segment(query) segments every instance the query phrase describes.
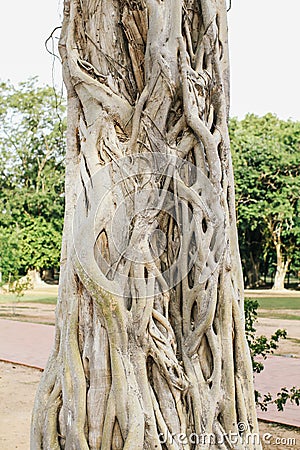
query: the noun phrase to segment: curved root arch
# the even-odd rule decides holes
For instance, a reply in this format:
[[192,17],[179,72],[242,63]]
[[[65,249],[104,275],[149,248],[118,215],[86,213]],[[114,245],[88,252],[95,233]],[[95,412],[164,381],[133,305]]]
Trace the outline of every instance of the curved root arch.
[[[69,112],[65,223],[59,301],[57,309],[56,342],[37,395],[32,427],[32,449],[203,449],[224,448],[249,449],[260,448],[246,435],[257,431],[250,360],[243,330],[243,290],[236,234],[233,181],[227,129],[228,101],[228,71],[226,5],[224,0],[133,0],[65,0],[64,20],[60,44],[68,96]],[[231,433],[236,437],[234,443],[223,437]]]

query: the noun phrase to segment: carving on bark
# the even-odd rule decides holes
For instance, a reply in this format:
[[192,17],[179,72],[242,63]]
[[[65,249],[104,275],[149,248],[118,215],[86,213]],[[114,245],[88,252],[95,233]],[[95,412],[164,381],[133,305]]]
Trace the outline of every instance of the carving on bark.
[[[224,0],[101,0],[65,0],[63,24],[60,43],[64,79],[68,94],[68,149],[66,157],[66,206],[55,344],[36,397],[31,434],[31,448],[85,450],[136,449],[259,449],[259,445],[246,438],[248,433],[257,433],[251,362],[244,334],[243,309],[243,288],[235,222],[233,177],[227,129],[229,98],[226,4]],[[226,433],[236,433],[235,443],[223,438]],[[199,439],[212,433],[215,439]],[[197,435],[200,442],[190,439]]]

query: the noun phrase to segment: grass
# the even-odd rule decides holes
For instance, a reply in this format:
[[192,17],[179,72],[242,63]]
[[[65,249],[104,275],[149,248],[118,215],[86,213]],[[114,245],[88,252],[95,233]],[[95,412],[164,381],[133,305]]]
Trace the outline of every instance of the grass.
[[[253,298],[252,296],[251,300],[257,300],[259,305],[258,312],[258,317],[265,318],[287,320],[300,320],[300,315],[296,313],[300,311],[300,297],[277,297]],[[295,310],[295,314],[291,312]]]
[[257,300],[259,304],[259,308],[267,310],[300,310],[300,297],[277,297],[253,298],[254,297],[250,298],[253,300]]
[[[259,309],[274,311],[283,311],[278,313],[274,312],[270,313],[258,313],[262,317],[276,317],[295,320],[300,320],[300,316],[288,314],[284,315],[284,310],[300,310],[300,297],[277,297],[255,298],[251,297],[252,300],[257,300],[259,304]],[[41,291],[31,292],[25,295],[18,300],[14,294],[4,294],[0,295],[0,303],[16,303],[20,304],[27,303],[57,304],[57,292],[49,289],[45,292]]]

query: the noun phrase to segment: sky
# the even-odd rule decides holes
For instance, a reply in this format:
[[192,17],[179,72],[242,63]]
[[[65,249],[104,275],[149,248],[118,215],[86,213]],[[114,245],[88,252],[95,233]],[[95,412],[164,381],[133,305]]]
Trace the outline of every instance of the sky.
[[[232,5],[228,14],[230,59],[231,65],[231,116],[243,117],[249,112],[261,115],[271,111],[284,119],[300,120],[300,28],[299,24],[300,10],[300,0],[231,0]],[[45,50],[44,42],[55,27],[61,25],[61,14],[62,0],[20,0],[16,2],[10,1],[2,1],[0,22],[0,48],[1,52],[0,77],[2,81],[11,80],[14,84],[23,81],[31,76],[38,75],[41,84],[52,84],[53,80],[52,72],[53,58]],[[58,86],[61,82],[59,63],[55,62],[54,81]]]

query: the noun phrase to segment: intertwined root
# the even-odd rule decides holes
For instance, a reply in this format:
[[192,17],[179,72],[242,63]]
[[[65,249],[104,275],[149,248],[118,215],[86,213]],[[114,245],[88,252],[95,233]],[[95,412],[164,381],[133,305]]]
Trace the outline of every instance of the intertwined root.
[[[243,316],[242,282],[236,234],[233,181],[227,130],[228,96],[228,72],[226,6],[224,0],[151,0],[127,1],[65,0],[65,15],[60,44],[68,95],[69,114],[66,189],[66,210],[59,301],[57,309],[56,342],[37,395],[33,417],[31,445],[32,449],[200,449],[228,448],[245,449],[260,448],[245,435],[257,431],[250,360],[244,335]],[[236,434],[235,444],[226,438],[230,433]],[[215,439],[200,439],[211,434]],[[190,438],[198,435],[198,444]]]

